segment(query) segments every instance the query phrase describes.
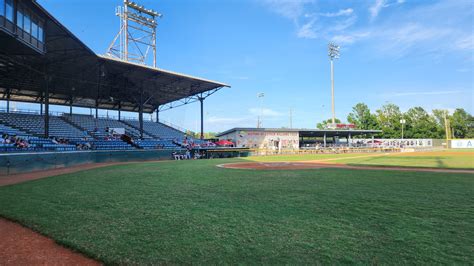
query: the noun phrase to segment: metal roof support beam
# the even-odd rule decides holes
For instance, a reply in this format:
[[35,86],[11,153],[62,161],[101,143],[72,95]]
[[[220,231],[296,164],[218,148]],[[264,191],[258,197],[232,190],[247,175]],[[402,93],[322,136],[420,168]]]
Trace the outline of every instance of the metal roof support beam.
[[11,90],[9,87],[7,90],[7,101],[6,105],[7,103],[6,110],[8,114],[10,111],[10,97],[11,93],[10,95]]
[[326,148],[327,144],[327,137],[325,132],[323,138],[324,144],[324,148]]
[[43,115],[43,109],[44,99],[43,92],[41,92],[40,105],[40,115]]
[[73,101],[73,97],[71,96],[69,103],[69,113],[71,117],[72,115]]
[[141,89],[140,95],[139,112],[139,119],[140,139],[144,140],[143,139],[143,86]]
[[121,121],[121,101],[119,101],[118,104],[118,120]]
[[205,98],[203,97],[202,96],[202,92],[201,94],[198,98],[200,102],[200,139],[203,140],[204,138],[204,102]]
[[220,87],[215,89],[195,95],[178,100],[170,103],[164,104],[159,106],[159,111],[164,111],[182,106],[191,103],[193,103],[201,100],[198,99],[201,98],[205,99],[209,97],[224,87]]
[[45,138],[49,138],[49,94],[50,76],[47,74],[45,74],[44,79],[45,79],[44,94],[45,111],[44,118],[44,136]]
[[160,105],[156,106],[156,112],[155,110],[156,114],[156,123],[159,123],[159,114],[160,110],[159,106]]

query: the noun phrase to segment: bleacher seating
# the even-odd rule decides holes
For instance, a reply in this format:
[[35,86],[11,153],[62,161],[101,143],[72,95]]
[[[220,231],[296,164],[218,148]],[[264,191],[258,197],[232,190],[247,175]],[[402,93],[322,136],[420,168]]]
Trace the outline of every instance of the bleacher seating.
[[[143,130],[153,138],[157,139],[182,139],[185,133],[178,130],[161,123],[158,123],[150,121],[144,121],[143,124]],[[140,125],[138,120],[126,120],[124,122],[138,129]]]
[[[44,134],[44,117],[40,115],[34,114],[8,113],[0,113],[0,121],[2,123],[19,129],[30,134],[40,136]],[[91,138],[90,134],[85,133],[79,129],[68,123],[59,117],[54,116],[50,116],[49,121],[49,135],[52,137],[63,138],[72,140],[77,139],[87,138]]]
[[[140,136],[139,130],[136,129],[120,121],[111,119],[101,118],[95,118],[89,115],[81,115],[73,114],[72,116],[68,115],[63,115],[63,117],[78,127],[84,129],[97,139],[103,139],[109,134],[106,132],[106,128],[125,128],[125,133],[135,139],[139,138]],[[144,134],[144,138],[153,138],[147,134]]]
[[13,128],[3,124],[0,124],[0,134],[1,136],[5,135],[18,137],[27,141],[29,145],[28,148],[18,148],[12,143],[7,144],[5,143],[0,143],[0,152],[11,152],[44,151],[72,151],[76,150],[75,145],[55,144],[52,140],[30,135],[26,132]]
[[[183,146],[178,144],[184,141],[184,132],[168,126],[164,124],[148,121],[144,121],[144,139],[140,139],[139,126],[139,122],[135,120],[127,120],[126,122],[110,119],[101,118],[97,119],[89,115],[75,115],[49,116],[50,126],[49,133],[50,139],[43,138],[44,132],[44,117],[36,113],[20,113],[12,112],[8,113],[0,112],[0,134],[5,134],[27,140],[28,144],[28,148],[18,148],[12,143],[4,143],[0,142],[0,152],[50,151],[72,151],[77,150],[76,145],[81,144],[88,144],[83,146],[79,145],[81,150],[86,146],[93,150],[129,150],[137,148],[140,149],[164,149],[168,150],[179,149]],[[106,132],[106,128],[124,128],[126,133],[132,139],[110,139],[110,134]],[[55,139],[64,139],[69,141],[68,144],[59,144]]]
[[91,149],[94,150],[131,150],[135,148],[131,145],[127,143],[120,140],[94,140],[92,141],[77,141],[74,143],[79,144],[84,144],[88,143],[91,145]]
[[135,142],[140,148],[145,149],[175,149],[180,146],[177,146],[173,141],[169,140],[139,140]]

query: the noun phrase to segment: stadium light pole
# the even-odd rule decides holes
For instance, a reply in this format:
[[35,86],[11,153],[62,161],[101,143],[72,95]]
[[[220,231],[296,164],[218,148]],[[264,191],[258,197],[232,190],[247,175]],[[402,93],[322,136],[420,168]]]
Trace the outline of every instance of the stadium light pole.
[[258,115],[257,128],[260,128],[261,127],[263,112],[263,108],[262,103],[263,97],[266,95],[262,92],[257,94],[257,98],[259,101],[260,109],[259,107],[260,114]]
[[402,141],[404,138],[404,125],[406,122],[406,120],[405,119],[401,119],[400,122],[402,127],[401,136]]
[[339,46],[332,42],[331,41],[328,45],[328,56],[330,57],[331,67],[331,82],[332,102],[332,123],[334,126],[335,122],[335,102],[334,83],[334,59],[339,59],[340,55],[340,46]]

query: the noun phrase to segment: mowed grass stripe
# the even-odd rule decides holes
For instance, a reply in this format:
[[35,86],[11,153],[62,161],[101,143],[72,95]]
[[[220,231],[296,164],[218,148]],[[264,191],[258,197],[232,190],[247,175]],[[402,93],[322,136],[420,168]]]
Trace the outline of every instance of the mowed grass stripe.
[[313,154],[291,155],[272,156],[252,157],[244,158],[247,160],[262,162],[285,162],[304,161],[327,162],[341,163],[353,165],[389,166],[412,167],[426,167],[441,168],[464,169],[474,169],[474,150],[461,151],[451,150],[443,150],[439,151],[417,152],[389,153],[376,153],[350,154]]
[[474,207],[473,175],[328,169],[289,171],[250,171],[216,168],[216,164],[232,162],[237,160],[201,160],[124,165],[86,171],[0,188],[1,215],[18,221],[66,245],[108,264],[138,263],[143,264],[176,263],[214,264],[218,263],[269,264],[359,263],[467,264],[473,261],[472,248],[474,244]]

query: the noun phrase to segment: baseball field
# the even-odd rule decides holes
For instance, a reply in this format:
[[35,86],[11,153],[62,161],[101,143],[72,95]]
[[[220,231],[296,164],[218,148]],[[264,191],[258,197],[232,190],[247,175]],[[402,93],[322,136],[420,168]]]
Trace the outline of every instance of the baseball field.
[[[60,244],[105,264],[342,264],[351,263],[374,264],[468,264],[474,261],[474,151],[470,150],[461,152],[446,151],[394,154],[329,154],[255,157],[232,159],[150,162],[110,166],[0,187],[0,216],[19,223],[51,238]],[[269,164],[273,162],[291,164],[297,162],[319,165],[313,169],[229,169],[219,166],[237,163]],[[407,167],[424,167],[430,170],[426,172]],[[448,169],[454,172],[439,172],[435,169]],[[352,168],[332,168],[341,164]],[[381,166],[389,168],[371,168],[371,166]]]

